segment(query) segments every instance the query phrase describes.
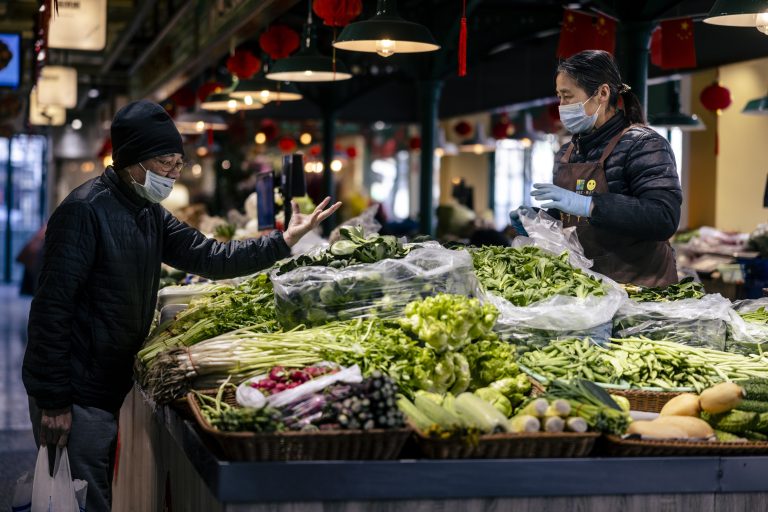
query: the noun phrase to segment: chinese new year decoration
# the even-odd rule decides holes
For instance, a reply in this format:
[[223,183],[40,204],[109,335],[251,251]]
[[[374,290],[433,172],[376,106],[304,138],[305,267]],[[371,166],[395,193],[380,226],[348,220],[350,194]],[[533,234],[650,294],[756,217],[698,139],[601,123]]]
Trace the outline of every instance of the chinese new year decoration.
[[227,59],[226,66],[229,71],[239,79],[249,79],[261,69],[261,60],[252,53],[251,51],[243,49],[238,49]]
[[603,50],[612,54],[615,53],[616,39],[616,21],[603,15],[594,16],[570,10],[565,10],[556,57],[566,58],[585,50]]
[[325,25],[335,27],[342,27],[347,25],[361,14],[362,10],[362,0],[314,0],[312,6],[316,15],[322,19]]
[[263,51],[266,53],[274,60],[286,58],[299,48],[300,41],[299,34],[288,26],[282,25],[274,25],[259,36],[259,43]]

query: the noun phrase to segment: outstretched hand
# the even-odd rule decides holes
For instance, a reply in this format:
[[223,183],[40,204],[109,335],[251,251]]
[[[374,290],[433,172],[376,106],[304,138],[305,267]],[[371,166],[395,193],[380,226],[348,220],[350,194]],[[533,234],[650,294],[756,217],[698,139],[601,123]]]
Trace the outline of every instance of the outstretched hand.
[[326,209],[331,200],[331,197],[326,197],[316,208],[311,214],[302,214],[297,203],[291,200],[292,214],[288,226],[284,233],[284,239],[287,245],[291,247],[297,243],[304,235],[315,228],[332,215],[341,207],[342,203],[338,202]]

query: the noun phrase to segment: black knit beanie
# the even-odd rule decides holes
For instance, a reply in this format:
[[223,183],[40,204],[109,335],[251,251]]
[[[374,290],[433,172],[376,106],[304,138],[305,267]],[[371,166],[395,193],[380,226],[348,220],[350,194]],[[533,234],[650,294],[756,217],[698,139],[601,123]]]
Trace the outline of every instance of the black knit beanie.
[[111,126],[111,137],[113,149],[112,155],[114,168],[119,170],[154,157],[174,153],[183,154],[183,144],[181,136],[169,114],[158,104],[144,100],[130,103],[119,110],[115,116]]

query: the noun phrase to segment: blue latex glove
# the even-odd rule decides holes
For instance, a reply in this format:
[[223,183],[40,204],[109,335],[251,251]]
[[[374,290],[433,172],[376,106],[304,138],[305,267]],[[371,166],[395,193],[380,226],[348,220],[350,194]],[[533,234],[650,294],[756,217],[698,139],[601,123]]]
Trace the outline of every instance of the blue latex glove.
[[527,232],[523,226],[520,220],[520,213],[518,209],[510,211],[509,216],[510,222],[512,226],[515,230],[520,236],[528,236]]
[[556,209],[564,213],[581,217],[590,217],[592,198],[589,196],[584,196],[567,190],[552,184],[533,184],[535,190],[531,192],[531,195],[541,202],[546,200],[551,201],[540,206],[543,208],[548,209]]

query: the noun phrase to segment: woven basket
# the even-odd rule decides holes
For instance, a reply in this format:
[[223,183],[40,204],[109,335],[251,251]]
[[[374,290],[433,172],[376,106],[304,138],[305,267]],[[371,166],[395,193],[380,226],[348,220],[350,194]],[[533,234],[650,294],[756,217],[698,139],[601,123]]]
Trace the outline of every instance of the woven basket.
[[268,433],[242,432],[224,432],[212,426],[205,418],[200,409],[200,403],[194,393],[188,393],[187,399],[197,424],[202,431],[216,442],[227,460],[240,461],[288,461],[311,460],[383,460],[396,459],[410,434],[409,429],[328,431]]
[[480,459],[503,458],[552,458],[583,457],[589,454],[592,450],[599,433],[544,433],[496,434],[479,436],[476,444],[467,439],[443,440],[428,437],[417,431],[416,440],[421,452],[425,457],[435,459],[476,458]]
[[655,440],[623,439],[619,436],[609,435],[605,437],[604,447],[608,455],[620,457],[682,456],[714,456],[737,455],[761,455],[768,454],[768,442],[733,442],[670,440]]
[[658,413],[669,400],[681,394],[680,392],[672,392],[650,391],[639,389],[605,389],[611,394],[626,397],[629,401],[631,409],[636,411],[653,412]]

